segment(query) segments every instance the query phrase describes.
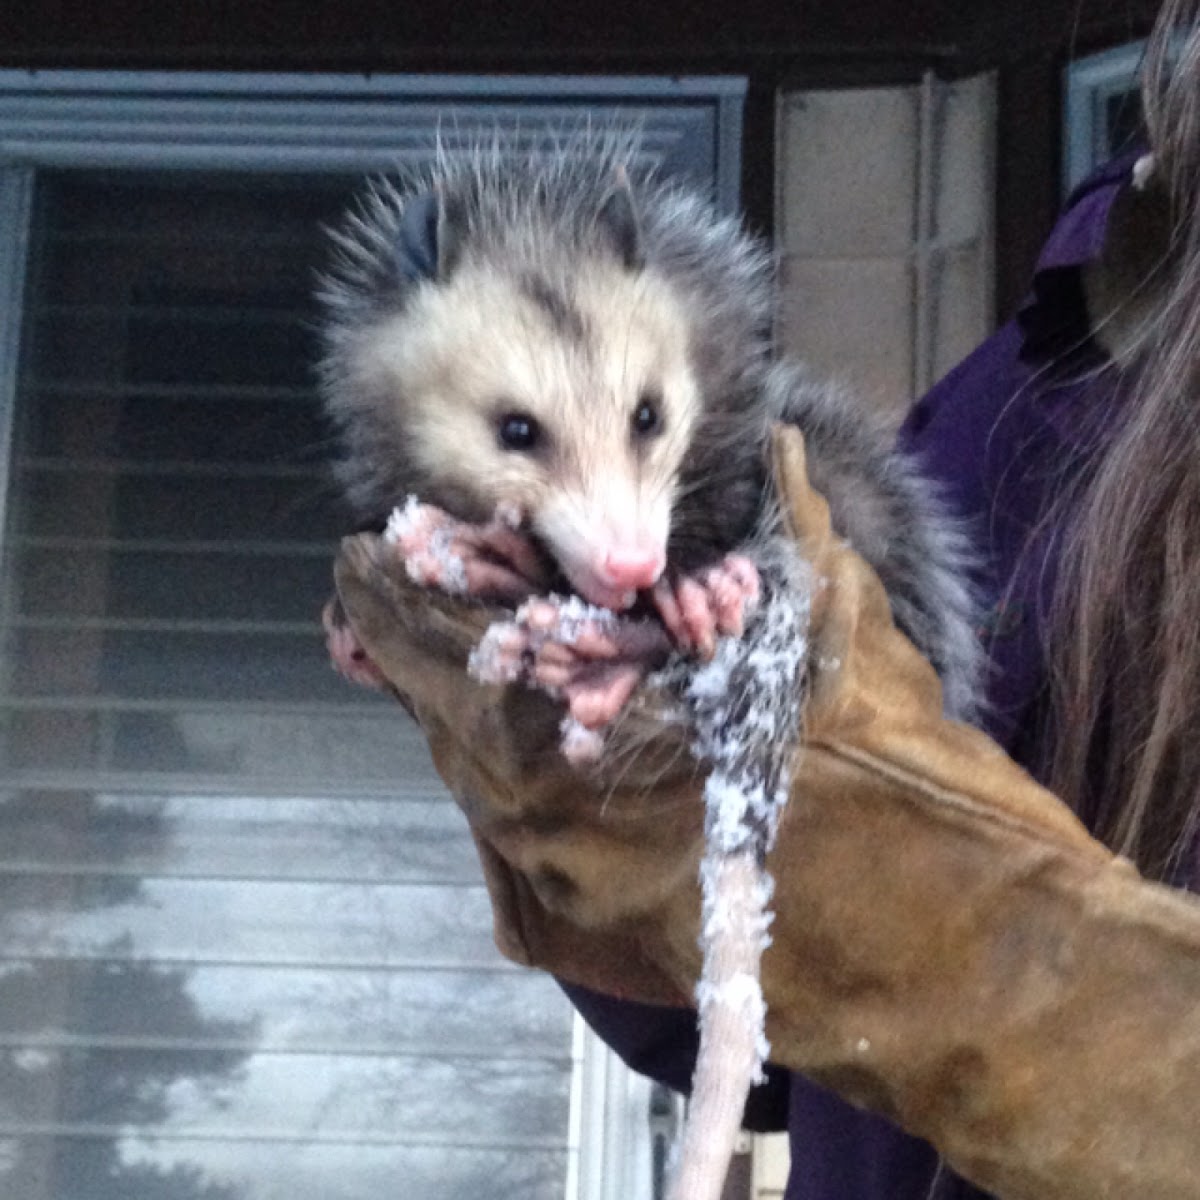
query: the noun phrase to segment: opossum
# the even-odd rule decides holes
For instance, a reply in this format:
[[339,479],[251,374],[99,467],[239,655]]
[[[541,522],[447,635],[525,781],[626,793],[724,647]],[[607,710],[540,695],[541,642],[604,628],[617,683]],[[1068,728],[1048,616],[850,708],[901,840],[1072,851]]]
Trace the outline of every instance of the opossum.
[[[787,786],[804,676],[802,569],[788,559],[769,486],[766,451],[773,423],[792,422],[804,432],[811,481],[830,503],[834,525],[881,575],[898,623],[941,673],[947,712],[963,718],[974,710],[979,659],[961,536],[912,462],[891,448],[889,433],[849,394],[772,355],[772,261],[765,247],[700,193],[640,170],[636,136],[584,132],[541,149],[519,150],[499,139],[460,154],[444,153],[424,178],[378,182],[335,236],[338,257],[324,284],[322,387],[341,440],[340,478],[362,524],[380,526],[407,496],[420,499],[391,529],[423,581],[494,599],[534,599],[498,639],[499,659],[482,670],[552,688],[565,699],[574,724],[603,731],[647,671],[674,649],[677,661],[713,658],[720,644],[754,643],[758,629],[793,631],[771,704],[785,716],[746,754],[748,704],[693,703],[693,716],[710,723],[699,751],[728,775],[711,717],[744,724],[730,731],[737,787],[763,792],[734,821],[745,835],[721,840],[719,854],[751,864],[718,907],[750,914],[736,934],[714,919],[707,958],[722,959],[721,936],[745,942],[723,979],[706,979],[708,1001],[726,996],[745,975],[750,992],[737,1003],[754,1011],[767,889],[759,869]],[[753,1029],[737,1053],[720,1058],[707,1033],[701,1056],[723,1078],[718,1131],[704,1126],[687,1144],[718,1146],[725,1161],[760,1052]],[[718,1162],[693,1175],[685,1161],[676,1184],[678,1200],[716,1196],[725,1172]],[[539,597],[555,588],[572,591],[595,608],[581,622]],[[331,644],[344,663],[354,648],[334,621]],[[773,607],[796,621],[752,621],[755,609]],[[638,613],[661,620],[650,638]],[[714,843],[723,820],[710,813]],[[742,658],[740,687],[753,677]]]

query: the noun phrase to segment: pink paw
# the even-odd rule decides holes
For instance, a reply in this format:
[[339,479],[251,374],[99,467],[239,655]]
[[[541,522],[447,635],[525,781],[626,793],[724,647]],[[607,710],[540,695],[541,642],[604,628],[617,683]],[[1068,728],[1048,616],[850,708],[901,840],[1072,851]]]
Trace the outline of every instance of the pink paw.
[[524,681],[565,700],[571,720],[586,730],[600,730],[614,720],[647,673],[663,662],[670,648],[663,631],[655,622],[629,620],[574,599],[551,598],[527,600],[511,622],[493,625],[470,661],[473,673],[484,682]]
[[488,524],[474,525],[459,521],[437,507],[421,503],[411,496],[404,507],[395,509],[384,536],[401,551],[409,575],[415,582],[451,593],[514,603],[544,588],[548,582],[547,570],[530,541],[517,530],[512,514],[499,512]]
[[327,648],[333,667],[349,681],[364,686],[381,690],[387,685],[387,679],[370,658],[350,627],[341,616],[337,601],[331,599],[322,610],[322,623],[325,631]]
[[761,587],[758,571],[753,562],[745,555],[729,554],[719,563],[693,576],[664,575],[655,586],[652,593],[655,605],[676,647],[684,653],[696,652],[705,662],[713,657],[718,636],[740,637],[759,600]]

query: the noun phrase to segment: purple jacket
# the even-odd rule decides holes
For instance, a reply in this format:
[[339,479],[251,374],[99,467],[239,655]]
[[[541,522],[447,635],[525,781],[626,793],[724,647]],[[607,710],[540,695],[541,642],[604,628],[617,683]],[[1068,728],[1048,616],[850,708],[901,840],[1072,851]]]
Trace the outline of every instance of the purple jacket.
[[[1042,253],[1030,296],[1020,313],[934,388],[912,411],[900,440],[943,485],[945,500],[969,525],[980,557],[979,586],[987,612],[983,631],[992,657],[985,728],[1012,756],[1037,775],[1046,716],[1046,665],[1039,631],[1054,584],[1054,534],[1034,535],[1047,504],[1064,482],[1075,450],[1105,426],[1120,401],[1114,371],[1096,372],[1105,360],[1089,338],[1079,268],[1099,255],[1112,200],[1129,181],[1131,157],[1105,168],[1075,192]],[[938,1166],[934,1150],[878,1117],[860,1111],[799,1076],[772,1069],[767,1083],[754,1090],[746,1113],[749,1128],[789,1130],[793,1166],[784,1200],[976,1200],[986,1195]],[[693,1013],[626,1003],[567,988],[585,1019],[636,1069],[685,1092],[689,1086],[697,1040]]]

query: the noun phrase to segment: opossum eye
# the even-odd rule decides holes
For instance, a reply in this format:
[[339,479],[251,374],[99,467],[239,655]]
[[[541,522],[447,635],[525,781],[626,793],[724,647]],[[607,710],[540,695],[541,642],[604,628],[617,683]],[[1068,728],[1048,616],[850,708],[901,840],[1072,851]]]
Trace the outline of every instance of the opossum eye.
[[645,392],[640,398],[631,419],[631,428],[636,438],[649,438],[662,431],[661,402],[657,396]]
[[542,438],[542,429],[534,418],[523,413],[505,413],[499,420],[498,431],[499,440],[504,448],[515,451],[530,451],[537,447]]

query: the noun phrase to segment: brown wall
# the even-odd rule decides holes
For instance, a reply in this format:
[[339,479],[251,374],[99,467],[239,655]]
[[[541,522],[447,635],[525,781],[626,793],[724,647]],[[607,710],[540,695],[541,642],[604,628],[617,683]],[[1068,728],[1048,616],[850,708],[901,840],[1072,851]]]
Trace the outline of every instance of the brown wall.
[[614,66],[699,70],[738,62],[781,65],[874,59],[894,62],[986,60],[1130,35],[1144,26],[1151,0],[797,0],[643,0],[639,3],[597,0],[491,0],[474,4],[425,0],[203,0],[12,0],[0,9],[0,58],[8,65],[242,67],[263,69],[454,70],[561,66],[567,69],[610,69]]
[[867,53],[906,56],[953,50],[952,6],[944,0],[907,0],[886,4],[873,0],[673,0],[624,4],[594,0],[501,0],[475,4],[393,0],[331,0],[327,2],[208,0],[168,3],[157,0],[25,0],[0,14],[0,45],[9,63],[45,64],[348,69],[484,69],[561,66],[571,69],[608,69],[613,65],[699,69],[744,60],[792,56],[825,57]]

